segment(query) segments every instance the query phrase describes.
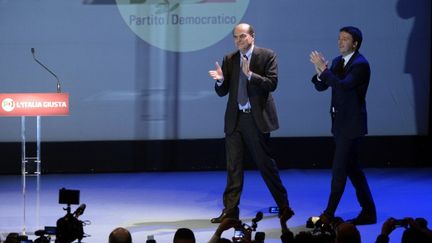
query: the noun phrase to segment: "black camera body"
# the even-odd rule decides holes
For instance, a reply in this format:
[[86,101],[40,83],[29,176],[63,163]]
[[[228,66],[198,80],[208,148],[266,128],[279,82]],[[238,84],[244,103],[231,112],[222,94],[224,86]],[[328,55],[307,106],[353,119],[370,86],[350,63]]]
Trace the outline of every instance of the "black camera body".
[[42,230],[38,230],[34,232],[37,237],[38,235],[38,238],[34,240],[34,243],[50,243],[51,241],[51,236],[56,235],[56,227],[50,226],[44,226],[46,227]]
[[394,226],[397,227],[405,227],[405,229],[408,225],[408,220],[404,219],[394,219]]
[[62,243],[66,243],[68,242],[70,243],[77,239],[79,243],[80,242],[84,236],[83,226],[83,222],[78,219],[71,214],[66,214],[65,216],[57,220],[57,224],[56,242]]
[[66,215],[58,219],[55,226],[47,226],[42,230],[37,230],[34,235],[39,236],[33,243],[51,243],[51,236],[55,236],[55,243],[70,243],[77,239],[79,243],[84,238],[84,234],[83,227],[85,223],[77,218],[83,214],[86,207],[86,205],[82,204],[78,207],[74,213],[71,213],[71,209],[70,205],[73,204],[78,205],[80,202],[80,191],[61,188],[59,191],[59,198],[58,200],[59,204],[65,204],[68,206],[63,210],[67,211]]
[[[258,212],[255,217],[252,221],[252,226],[240,222],[241,227],[236,227],[234,230],[234,235],[232,238],[232,242],[244,242],[246,231],[253,232],[251,231],[256,231],[257,226],[257,222],[261,220],[263,218],[263,214],[262,212]],[[256,232],[255,236],[255,240],[259,240],[259,242],[263,242],[265,237],[265,233],[263,232]]]
[[306,227],[308,228],[312,228],[312,230],[308,233],[310,233],[314,236],[319,237],[334,239],[336,235],[336,231],[335,230],[340,223],[344,222],[342,218],[338,217],[334,217],[332,221],[328,223],[327,222],[323,222],[320,217],[314,216],[308,219],[306,223]]
[[307,228],[313,228],[313,231],[314,233],[319,232],[331,232],[332,230],[332,225],[327,223],[325,223],[319,218],[321,217],[312,216],[314,217],[311,217],[307,220],[306,225]]
[[235,228],[234,231],[234,235],[232,239],[233,242],[242,242],[244,241],[245,233],[243,228]]
[[[234,231],[234,235],[232,238],[232,242],[245,242],[245,231],[255,231],[253,228],[246,224],[242,224],[242,227],[240,228],[235,228]],[[255,241],[258,242],[264,242],[265,238],[265,233],[263,232],[256,232],[255,235]]]
[[80,205],[80,206],[72,215],[70,205],[73,204],[78,205],[80,202],[80,190],[71,190],[63,188],[59,190],[59,204],[67,204],[67,207],[63,210],[67,211],[66,215],[57,220],[56,225],[56,243],[70,243],[77,239],[79,243],[84,237],[84,232],[83,230],[84,222],[77,218],[83,213],[86,206],[85,204]]

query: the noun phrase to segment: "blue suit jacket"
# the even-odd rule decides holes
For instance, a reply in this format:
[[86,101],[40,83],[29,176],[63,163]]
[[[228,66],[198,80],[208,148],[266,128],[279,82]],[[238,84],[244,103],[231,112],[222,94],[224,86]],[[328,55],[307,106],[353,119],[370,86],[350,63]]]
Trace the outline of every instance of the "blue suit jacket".
[[367,134],[367,118],[366,103],[365,99],[370,79],[370,67],[368,61],[357,50],[345,66],[342,71],[338,71],[338,64],[341,60],[343,56],[339,56],[333,59],[330,69],[326,69],[320,76],[321,81],[318,80],[316,75],[311,79],[318,91],[323,91],[330,87],[332,88],[331,112],[332,116],[332,132],[335,136],[340,135],[350,138],[358,137]]

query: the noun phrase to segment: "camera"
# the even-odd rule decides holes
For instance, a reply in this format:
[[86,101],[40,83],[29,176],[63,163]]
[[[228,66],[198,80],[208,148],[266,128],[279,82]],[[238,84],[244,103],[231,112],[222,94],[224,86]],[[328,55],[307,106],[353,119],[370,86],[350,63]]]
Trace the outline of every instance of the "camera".
[[405,229],[408,225],[408,221],[405,219],[394,219],[394,226],[397,227],[405,227]]
[[307,228],[313,228],[313,233],[320,232],[324,233],[325,232],[331,232],[332,228],[332,225],[328,223],[324,223],[320,218],[321,217],[313,216],[307,220],[306,225]]
[[[314,228],[317,224],[317,223],[320,219],[320,217],[314,216],[313,216],[309,218],[306,223],[306,227],[309,228]],[[320,221],[318,224],[321,223]]]
[[[394,225],[396,228],[399,227],[409,228],[411,225],[408,218],[398,219],[391,218],[394,220]],[[427,225],[428,223],[426,219],[424,218],[416,218],[415,217],[414,222],[420,229],[427,229]]]
[[[262,212],[258,212],[255,217],[252,221],[252,226],[250,226],[244,223],[240,222],[240,226],[234,228],[234,235],[232,238],[232,242],[245,242],[246,232],[251,233],[252,231],[256,231],[257,226],[257,222],[261,220],[263,218],[263,214]],[[264,241],[265,236],[264,232],[257,232],[255,236],[255,237],[257,241],[257,236],[258,237],[260,241]]]
[[244,230],[243,232],[243,228],[235,228],[234,233],[233,239],[232,237],[233,242],[243,242],[245,235]]
[[338,217],[334,217],[332,221],[329,223],[324,223],[320,218],[320,217],[313,216],[308,219],[306,223],[306,227],[308,228],[312,228],[311,232],[309,232],[313,235],[323,237],[329,237],[334,240],[335,234],[335,230],[338,225],[343,222],[344,222],[342,218]]
[[51,236],[56,235],[56,227],[50,226],[45,226],[44,230],[39,230],[35,231],[35,235],[40,237],[34,240],[34,243],[50,243],[51,241]]
[[55,233],[56,237],[55,243],[70,243],[77,239],[79,243],[84,238],[84,234],[83,227],[85,223],[77,218],[83,214],[87,204],[81,204],[72,214],[70,205],[73,204],[78,205],[80,202],[79,196],[81,191],[77,190],[71,190],[63,188],[59,190],[59,204],[67,204],[67,208],[62,208],[67,212],[66,215],[57,220]]

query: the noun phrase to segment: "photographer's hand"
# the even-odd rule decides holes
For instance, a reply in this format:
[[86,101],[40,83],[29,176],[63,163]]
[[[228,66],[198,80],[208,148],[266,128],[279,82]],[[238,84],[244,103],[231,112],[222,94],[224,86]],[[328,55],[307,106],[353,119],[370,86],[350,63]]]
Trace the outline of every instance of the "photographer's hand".
[[231,228],[237,227],[241,227],[241,223],[242,223],[240,220],[232,218],[226,218],[222,220],[212,237],[208,243],[211,243],[216,242],[220,239],[223,232]]
[[391,217],[392,218],[387,219],[383,224],[382,226],[381,233],[383,235],[389,236],[394,229],[396,228],[395,225],[395,219]]
[[217,234],[220,236],[225,231],[231,228],[240,227],[242,222],[240,220],[232,218],[225,218],[219,225],[215,233],[216,234]]
[[409,228],[414,228],[418,230],[420,230],[420,226],[418,224],[413,218],[409,217],[405,217],[404,220]]
[[390,239],[389,238],[390,233],[396,228],[395,225],[395,219],[393,218],[388,218],[383,224],[381,230],[381,234],[377,236],[375,243],[389,243]]
[[244,241],[242,242],[249,243],[252,241],[252,229],[250,228],[246,228],[248,229],[244,229],[245,236],[244,239]]
[[427,236],[429,240],[432,240],[432,232],[431,230],[427,228],[427,222],[426,220],[422,218],[418,218],[414,219],[410,217],[409,217],[404,218],[404,219],[409,227],[410,228],[414,229],[420,232],[422,232]]

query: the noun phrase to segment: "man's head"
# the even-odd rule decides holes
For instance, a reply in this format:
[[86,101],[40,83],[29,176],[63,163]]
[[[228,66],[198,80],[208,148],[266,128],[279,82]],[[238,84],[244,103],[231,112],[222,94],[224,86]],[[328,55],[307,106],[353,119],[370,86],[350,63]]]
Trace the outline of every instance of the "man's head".
[[118,227],[111,232],[109,236],[109,243],[130,243],[132,242],[132,238],[130,233],[127,229],[120,227]]
[[338,44],[339,50],[342,55],[346,55],[355,51],[359,50],[362,42],[362,35],[361,31],[357,28],[352,26],[345,26],[347,27],[342,27],[339,32]]
[[187,228],[179,228],[176,232],[174,236],[173,242],[176,243],[195,243],[195,237],[193,231]]
[[361,241],[360,233],[359,232],[355,225],[348,223],[343,222],[339,224],[336,228],[335,233],[336,231],[336,237],[335,242],[338,243],[360,243]]
[[254,42],[255,38],[255,33],[253,28],[251,25],[244,23],[239,23],[233,30],[233,36],[236,47],[243,53],[247,52],[251,47]]

